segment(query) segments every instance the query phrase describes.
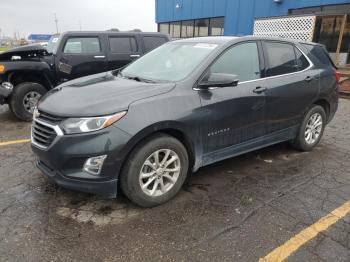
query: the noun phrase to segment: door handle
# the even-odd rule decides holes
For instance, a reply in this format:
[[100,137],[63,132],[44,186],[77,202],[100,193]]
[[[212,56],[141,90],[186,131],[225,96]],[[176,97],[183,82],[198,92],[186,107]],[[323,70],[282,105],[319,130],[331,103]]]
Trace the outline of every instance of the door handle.
[[141,56],[138,54],[134,54],[129,56],[132,58],[139,58]]
[[306,82],[311,82],[314,78],[310,76],[307,76],[305,79]]
[[259,94],[263,93],[268,90],[267,89],[266,87],[259,87],[261,86],[257,87],[256,86],[255,90],[253,90],[254,93]]
[[106,57],[103,55],[97,55],[93,57],[96,59],[102,59]]

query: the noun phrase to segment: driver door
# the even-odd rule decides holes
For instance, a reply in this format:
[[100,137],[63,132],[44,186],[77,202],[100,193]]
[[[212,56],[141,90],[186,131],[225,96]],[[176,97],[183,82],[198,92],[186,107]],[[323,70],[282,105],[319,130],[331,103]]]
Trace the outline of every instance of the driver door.
[[[261,78],[262,67],[260,63],[262,53],[258,43],[254,41],[250,41],[237,44],[227,50],[213,63],[209,69],[209,73],[223,73],[237,75],[239,82],[237,86],[231,87],[218,88],[211,90],[198,90],[205,116],[202,134],[204,156],[203,161],[205,165],[220,159],[224,159],[233,153],[230,147],[236,145],[261,137],[266,134],[266,124],[265,117],[266,113],[265,100],[265,92],[267,89],[267,83],[265,79]],[[215,153],[214,157],[211,153]]]
[[63,49],[58,52],[57,71],[58,77],[60,82],[64,82],[68,80],[71,80],[76,78],[107,71],[107,61],[106,57],[100,37],[97,35],[92,35],[82,36],[70,36],[65,39],[65,43]]

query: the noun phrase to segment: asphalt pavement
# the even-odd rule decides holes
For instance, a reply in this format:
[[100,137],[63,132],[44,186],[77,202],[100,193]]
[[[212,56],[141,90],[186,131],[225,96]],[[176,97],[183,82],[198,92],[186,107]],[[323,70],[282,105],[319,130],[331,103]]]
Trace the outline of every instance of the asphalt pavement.
[[183,189],[172,201],[153,209],[143,209],[135,206],[122,196],[109,200],[96,196],[64,189],[51,184],[35,166],[35,158],[30,149],[29,136],[30,124],[18,121],[11,114],[6,106],[0,106],[0,261],[249,261],[332,261],[350,261],[350,100],[340,100],[339,110],[335,118],[327,127],[324,137],[319,145],[313,152],[303,153],[294,150],[286,143],[280,144],[224,161],[201,169],[196,173],[190,174]]

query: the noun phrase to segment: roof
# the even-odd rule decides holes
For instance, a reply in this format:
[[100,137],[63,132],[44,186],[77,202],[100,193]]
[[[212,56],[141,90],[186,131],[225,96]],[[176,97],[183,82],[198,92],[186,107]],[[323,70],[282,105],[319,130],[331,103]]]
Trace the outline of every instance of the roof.
[[232,41],[238,39],[238,37],[228,36],[211,36],[209,37],[203,37],[187,38],[174,41],[176,42],[201,43],[205,43],[220,44],[224,44]]
[[146,32],[128,31],[65,31],[67,32],[63,32],[62,35],[71,34],[78,35],[97,34],[117,35],[119,34],[121,35],[123,34],[132,35],[165,35],[165,34],[157,32]]

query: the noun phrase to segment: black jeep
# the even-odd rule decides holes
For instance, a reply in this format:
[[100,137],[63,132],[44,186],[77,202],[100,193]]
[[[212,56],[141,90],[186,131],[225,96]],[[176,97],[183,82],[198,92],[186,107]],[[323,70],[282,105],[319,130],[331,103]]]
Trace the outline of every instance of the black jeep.
[[31,45],[12,49],[4,53],[0,54],[0,104],[8,103],[11,110],[17,118],[27,121],[31,121],[33,111],[40,97],[54,87],[66,81],[84,76],[120,68],[153,49],[169,41],[169,36],[158,33],[128,32],[115,32],[111,31],[93,32],[80,32],[67,32],[60,35],[55,35],[51,38],[47,47],[36,45]]

